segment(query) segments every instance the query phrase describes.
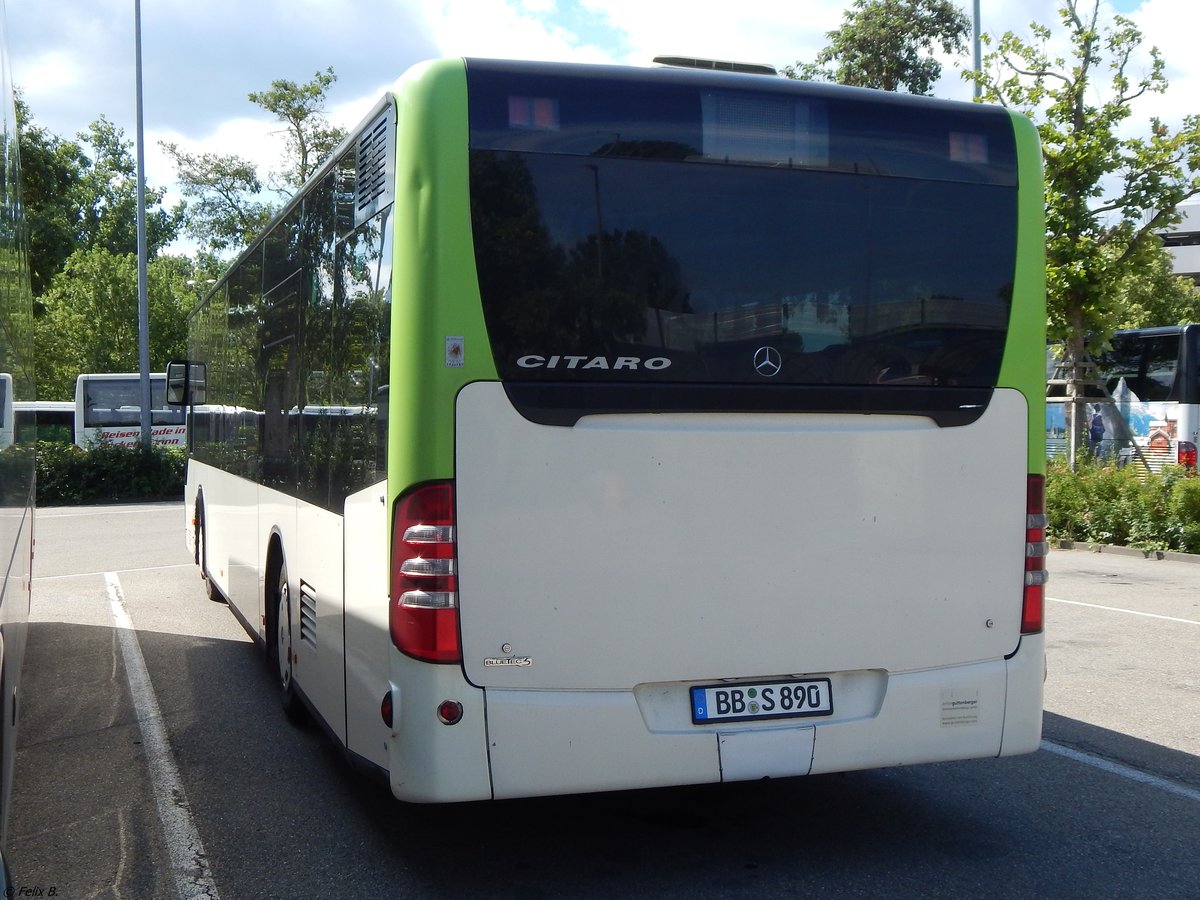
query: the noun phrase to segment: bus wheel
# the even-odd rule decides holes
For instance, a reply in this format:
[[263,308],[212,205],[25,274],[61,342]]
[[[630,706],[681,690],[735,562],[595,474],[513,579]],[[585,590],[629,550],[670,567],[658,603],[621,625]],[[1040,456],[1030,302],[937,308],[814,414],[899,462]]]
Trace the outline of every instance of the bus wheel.
[[290,593],[286,563],[281,563],[276,591],[274,656],[277,664],[280,689],[281,705],[288,719],[295,723],[304,721],[303,709],[293,683],[293,652],[290,601]]
[[195,556],[200,568],[200,572],[208,599],[214,602],[224,602],[225,598],[219,589],[214,585],[207,565],[206,548],[206,529],[203,509],[201,505],[198,509],[195,544]]

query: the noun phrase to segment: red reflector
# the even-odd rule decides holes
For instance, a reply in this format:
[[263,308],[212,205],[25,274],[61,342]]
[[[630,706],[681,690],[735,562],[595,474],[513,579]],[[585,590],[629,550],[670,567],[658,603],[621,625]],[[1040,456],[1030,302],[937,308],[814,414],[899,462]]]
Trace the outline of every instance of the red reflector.
[[411,657],[430,662],[459,662],[461,657],[457,612],[457,578],[455,572],[456,554],[453,483],[446,481],[423,485],[402,496],[397,503],[393,529],[389,613],[390,634],[395,647]]
[[1045,491],[1044,476],[1029,474],[1027,484],[1026,548],[1021,630],[1022,635],[1042,632],[1044,625],[1044,586],[1047,579],[1045,560],[1047,549],[1045,538],[1046,521],[1045,510]]
[[384,696],[381,702],[380,710],[382,720],[387,727],[391,728],[393,724],[393,718],[394,710],[391,690],[389,690]]
[[460,702],[450,700],[445,700],[438,706],[437,713],[439,719],[443,724],[450,725],[457,724],[463,718],[463,708]]

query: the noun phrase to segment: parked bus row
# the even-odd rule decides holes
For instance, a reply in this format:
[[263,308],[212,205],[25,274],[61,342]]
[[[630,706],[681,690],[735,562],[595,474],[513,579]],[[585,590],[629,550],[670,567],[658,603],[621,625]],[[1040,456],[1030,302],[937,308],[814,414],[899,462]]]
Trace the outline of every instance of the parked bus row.
[[[0,373],[0,449],[9,445],[46,441],[75,444],[83,448],[100,441],[130,446],[140,443],[140,376],[136,373],[105,373],[78,375],[74,401],[12,400],[10,375]],[[151,435],[154,445],[184,448],[186,444],[186,429],[183,411],[165,403],[165,373],[151,373],[152,400]]]

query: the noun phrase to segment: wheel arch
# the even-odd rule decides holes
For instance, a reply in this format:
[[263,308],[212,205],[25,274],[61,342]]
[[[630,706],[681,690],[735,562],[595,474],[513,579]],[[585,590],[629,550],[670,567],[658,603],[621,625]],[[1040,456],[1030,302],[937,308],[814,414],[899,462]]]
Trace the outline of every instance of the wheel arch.
[[279,574],[285,560],[282,537],[277,528],[272,530],[269,536],[264,566],[262,583],[263,589],[262,598],[264,614],[265,637],[264,641],[268,658],[273,660],[275,656],[274,641],[271,637],[275,634],[277,602],[276,596]]

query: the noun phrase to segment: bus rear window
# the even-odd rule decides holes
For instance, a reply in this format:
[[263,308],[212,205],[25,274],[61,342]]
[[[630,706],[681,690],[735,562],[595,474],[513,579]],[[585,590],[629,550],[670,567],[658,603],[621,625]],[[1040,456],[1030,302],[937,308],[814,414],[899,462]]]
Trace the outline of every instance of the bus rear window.
[[760,382],[764,377],[754,354],[768,344],[780,357],[772,381],[801,384],[889,384],[991,387],[996,381],[1007,327],[1015,248],[1015,191],[999,186],[877,178],[750,167],[699,168],[669,163],[478,152],[472,162],[475,251],[485,313],[497,365],[504,379],[643,379],[696,382]]
[[619,84],[581,81],[582,98],[550,77],[533,84],[495,85],[476,73],[481,98],[472,93],[471,197],[475,254],[486,322],[498,371],[505,382],[580,382],[992,389],[996,383],[1007,332],[1016,254],[1017,213],[1012,128],[969,107],[956,118],[939,105],[906,107],[903,121],[891,105],[837,105],[819,95],[658,86],[623,99]]

